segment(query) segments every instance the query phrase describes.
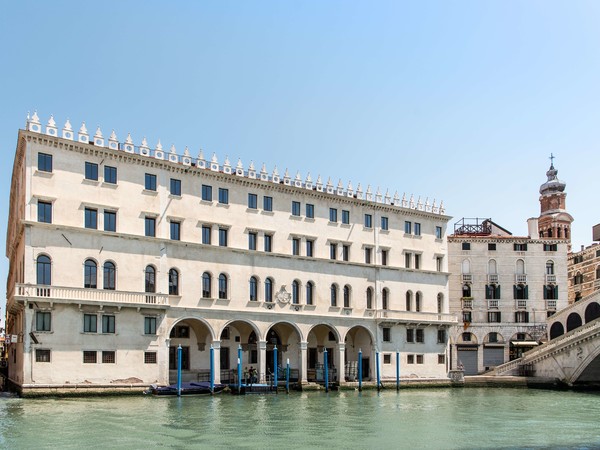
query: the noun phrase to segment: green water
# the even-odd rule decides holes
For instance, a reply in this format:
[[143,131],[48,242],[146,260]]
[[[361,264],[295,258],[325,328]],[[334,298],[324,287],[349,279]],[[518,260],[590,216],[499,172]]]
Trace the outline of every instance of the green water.
[[586,393],[517,389],[427,389],[380,392],[334,392],[327,394],[318,392],[239,397],[223,394],[211,397],[157,398],[147,396],[80,399],[34,399],[0,398],[0,447],[14,449],[54,448],[65,449],[96,448],[263,448],[278,449],[303,448],[600,448],[600,393]]

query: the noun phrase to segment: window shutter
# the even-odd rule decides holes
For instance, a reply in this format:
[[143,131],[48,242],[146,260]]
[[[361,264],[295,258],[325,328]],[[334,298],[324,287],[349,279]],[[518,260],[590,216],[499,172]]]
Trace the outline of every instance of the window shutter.
[[517,299],[517,286],[515,285],[513,285],[513,298],[516,299]]
[[524,288],[524,299],[528,299],[528,287],[527,284]]
[[485,287],[486,297],[484,298],[488,299],[491,299],[491,290],[489,285],[486,285]]
[[556,284],[553,288],[554,292],[554,299],[558,299],[558,287]]
[[545,284],[543,288],[544,299],[546,300],[548,296],[547,295],[547,287]]
[[499,285],[498,284],[496,294],[496,299],[500,299],[501,297],[501,286]]

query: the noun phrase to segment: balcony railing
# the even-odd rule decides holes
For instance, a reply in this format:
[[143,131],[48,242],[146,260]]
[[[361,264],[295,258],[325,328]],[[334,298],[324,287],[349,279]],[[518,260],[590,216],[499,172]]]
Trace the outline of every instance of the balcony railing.
[[462,282],[465,283],[471,283],[473,280],[473,275],[471,274],[462,274]]
[[515,305],[516,309],[526,309],[527,307],[527,300],[519,299],[517,300],[515,300]]
[[556,281],[557,279],[555,274],[546,274],[546,283],[556,283]]
[[499,279],[499,275],[497,274],[488,274],[487,276],[489,284],[490,283],[498,283]]
[[488,309],[495,309],[499,308],[499,300],[495,299],[496,300],[488,300]]
[[515,274],[515,279],[516,283],[527,283],[527,274]]
[[473,305],[473,299],[471,298],[463,298],[462,300],[461,298],[462,304],[462,309],[472,309]]
[[557,300],[546,300],[546,310],[555,311],[557,308]]
[[406,311],[388,310],[379,310],[376,316],[380,319],[385,319],[396,320],[404,322],[418,322],[422,323],[431,322],[457,323],[456,315],[452,314],[439,313]]
[[593,286],[595,287],[593,288],[597,288],[600,287],[600,279],[596,279],[594,282]]
[[90,301],[102,303],[138,304],[168,305],[168,295],[155,293],[132,292],[98,289],[91,289],[64,287],[55,286],[16,284],[15,297],[20,297],[24,299],[42,299],[48,301],[68,301],[66,302]]

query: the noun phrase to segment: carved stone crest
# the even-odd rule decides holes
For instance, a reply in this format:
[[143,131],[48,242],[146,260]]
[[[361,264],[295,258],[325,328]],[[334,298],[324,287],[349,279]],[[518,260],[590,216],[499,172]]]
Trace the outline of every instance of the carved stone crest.
[[291,295],[290,293],[286,291],[286,285],[282,285],[280,289],[276,294],[275,296],[278,302],[285,304],[289,303],[291,299]]

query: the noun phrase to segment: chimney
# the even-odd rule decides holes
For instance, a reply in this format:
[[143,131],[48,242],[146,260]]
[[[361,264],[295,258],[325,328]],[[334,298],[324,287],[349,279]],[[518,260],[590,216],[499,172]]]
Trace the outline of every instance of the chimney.
[[528,228],[528,232],[529,238],[534,239],[539,239],[538,220],[537,218],[531,218],[527,220]]

